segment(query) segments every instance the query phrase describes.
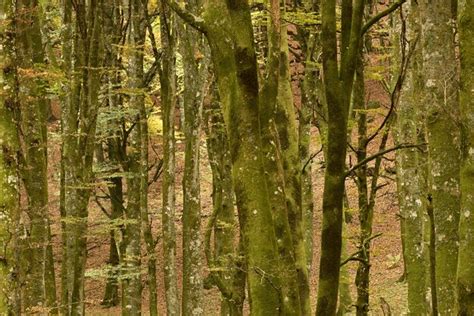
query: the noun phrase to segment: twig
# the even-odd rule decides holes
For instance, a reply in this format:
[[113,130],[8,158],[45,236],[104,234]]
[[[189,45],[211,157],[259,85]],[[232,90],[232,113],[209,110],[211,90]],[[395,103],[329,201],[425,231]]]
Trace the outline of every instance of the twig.
[[306,167],[307,167],[310,162],[319,154],[323,151],[323,146],[321,146],[320,150],[319,150],[311,155],[306,162],[302,169],[302,172],[304,172]]
[[424,143],[422,144],[401,144],[388,149],[383,150],[375,154],[364,159],[352,167],[346,172],[345,177],[349,176],[349,175],[357,169],[364,165],[380,156],[381,156],[396,150],[410,148],[417,148],[427,144]]

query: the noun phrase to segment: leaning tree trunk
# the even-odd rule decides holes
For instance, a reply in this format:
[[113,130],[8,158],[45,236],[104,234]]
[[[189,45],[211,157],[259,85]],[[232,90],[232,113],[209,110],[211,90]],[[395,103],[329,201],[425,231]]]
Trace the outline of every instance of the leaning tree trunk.
[[21,315],[21,304],[18,289],[18,259],[15,255],[17,238],[16,228],[19,221],[19,190],[18,163],[19,143],[17,131],[18,124],[16,110],[18,106],[17,94],[18,94],[16,61],[14,54],[15,40],[14,17],[14,1],[4,1],[0,6],[0,82],[2,82],[3,92],[0,96],[0,215],[0,315]]
[[431,1],[423,0],[421,3],[423,55],[423,67],[426,110],[427,114],[426,120],[428,139],[429,171],[429,191],[432,197],[434,214],[434,222],[436,233],[436,279],[440,314],[449,315],[454,312],[456,303],[456,282],[454,276],[457,270],[458,246],[458,228],[460,208],[460,187],[459,183],[460,163],[460,154],[459,111],[457,93],[457,67],[454,44],[454,37],[452,21],[451,1],[439,0]]
[[21,256],[27,260],[22,260],[22,277],[24,284],[22,295],[23,299],[22,303],[26,311],[36,308],[52,308],[49,312],[55,313],[54,307],[56,303],[56,289],[50,227],[48,210],[47,137],[47,117],[50,104],[44,96],[46,92],[44,88],[46,79],[41,75],[45,62],[39,16],[41,9],[37,1],[19,1],[17,5],[17,45],[18,63],[22,70],[19,75],[20,93],[21,122],[23,150],[24,159],[21,168],[21,172],[27,195],[28,206],[27,211],[28,221],[23,224],[28,236],[22,243]]
[[176,261],[176,239],[175,216],[175,145],[174,122],[176,99],[176,85],[175,62],[174,56],[176,47],[175,40],[175,29],[173,26],[171,10],[162,1],[162,9],[160,17],[161,42],[163,51],[162,62],[162,67],[160,75],[162,115],[163,123],[163,173],[162,190],[163,196],[162,219],[164,262],[164,279],[167,315],[172,316],[176,316],[180,315],[180,307],[178,293]]
[[473,42],[474,34],[474,1],[470,0],[466,0],[460,3],[459,24],[461,63],[461,107],[463,139],[463,150],[461,176],[461,194],[462,198],[461,205],[461,213],[459,231],[460,244],[459,249],[459,258],[457,276],[457,295],[459,307],[458,315],[474,315],[474,255],[473,251],[474,247],[474,137],[474,120],[472,114],[474,107],[474,46]]

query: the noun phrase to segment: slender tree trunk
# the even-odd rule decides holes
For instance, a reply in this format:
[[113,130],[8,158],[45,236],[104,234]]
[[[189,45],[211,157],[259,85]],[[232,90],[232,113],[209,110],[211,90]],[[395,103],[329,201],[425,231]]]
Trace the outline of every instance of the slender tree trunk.
[[[183,184],[183,277],[182,312],[186,315],[202,315],[205,311],[202,301],[203,284],[202,279],[202,259],[201,214],[200,181],[200,144],[203,102],[206,88],[208,59],[206,49],[205,37],[198,31],[188,26],[184,30],[181,26],[180,33],[181,53],[183,57],[184,75],[184,90],[183,97],[184,119],[185,153]],[[196,14],[200,14],[202,3],[198,0],[193,0],[186,3],[187,10]]]
[[[122,104],[122,99],[117,92],[116,89],[122,85],[119,67],[120,56],[117,47],[121,44],[122,36],[122,28],[120,27],[123,17],[118,0],[107,0],[102,7],[104,18],[104,66],[108,71],[105,76],[106,94],[106,111],[113,113],[119,111]],[[118,276],[120,267],[121,243],[123,231],[123,225],[116,223],[123,217],[124,207],[124,203],[123,180],[121,176],[114,176],[107,179],[110,183],[108,186],[111,208],[110,219],[113,227],[110,232],[110,239],[109,258],[107,262],[110,270],[107,279],[102,304],[108,307],[119,305],[120,301]],[[106,163],[110,163],[113,167],[112,173],[116,173],[121,171],[124,164],[125,150],[126,150],[124,136],[121,132],[121,126],[122,120],[113,118],[110,122],[111,127],[106,130],[106,142],[105,147],[108,159]],[[97,157],[100,163],[101,157]]]
[[129,62],[129,87],[133,92],[130,97],[130,105],[135,109],[134,126],[130,133],[130,139],[128,148],[126,170],[131,175],[127,179],[127,206],[124,213],[125,224],[124,228],[122,265],[122,314],[127,315],[141,315],[142,290],[141,279],[141,238],[143,198],[142,189],[142,178],[147,176],[143,173],[142,160],[142,121],[146,119],[143,85],[143,64],[145,33],[144,9],[140,0],[132,0],[130,4],[130,35],[129,39],[132,52]]
[[[81,2],[75,6],[75,14],[76,30],[73,37],[67,38],[73,41],[74,55],[67,55],[70,60],[66,60],[67,67],[73,66],[66,70],[69,86],[64,106],[63,155],[64,162],[65,210],[63,238],[65,238],[65,247],[63,255],[64,266],[62,271],[63,281],[63,314],[68,315],[84,315],[85,311],[84,282],[84,275],[87,252],[86,243],[88,204],[91,190],[92,172],[92,166],[100,81],[100,75],[99,71],[101,46],[99,38],[101,25],[101,16],[97,2],[94,0],[87,5]],[[72,7],[66,2],[66,6],[64,11],[66,23],[70,21]]]
[[458,94],[457,89],[457,68],[455,55],[453,25],[450,1],[432,1],[422,0],[421,7],[423,42],[423,66],[426,110],[428,114],[426,118],[429,148],[429,189],[433,199],[433,204],[436,234],[436,280],[438,289],[439,311],[441,315],[448,315],[454,313],[456,302],[456,283],[453,277],[456,273],[458,253],[458,230],[460,207],[460,186],[459,182],[460,162],[460,146]]
[[[276,126],[278,134],[278,139],[282,156],[286,201],[289,210],[288,219],[292,236],[298,287],[301,307],[301,314],[306,315],[311,314],[310,294],[309,285],[309,277],[307,264],[304,225],[304,216],[302,206],[302,168],[300,164],[300,159],[298,129],[296,123],[295,106],[293,100],[293,95],[291,85],[287,28],[286,24],[282,23],[280,32],[279,55],[280,60],[278,86],[277,107],[275,117]],[[282,13],[286,12],[286,8],[282,7]]]
[[17,67],[15,57],[15,21],[14,16],[15,10],[14,1],[4,1],[0,6],[0,80],[3,84],[3,92],[0,96],[0,140],[1,144],[0,153],[0,280],[0,314],[9,315],[20,315],[21,311],[18,274],[18,259],[15,255],[18,237],[17,228],[19,221],[20,210],[19,201],[19,188],[20,182],[18,174],[19,143],[17,131],[18,123],[17,118],[18,100]]
[[[232,170],[228,140],[221,108],[216,88],[213,87],[214,92],[208,108],[204,112],[204,124],[207,137],[207,147],[213,182],[213,191],[212,195],[213,205],[213,217],[214,223],[209,224],[206,233],[206,254],[208,258],[210,269],[214,269],[219,272],[213,272],[211,282],[217,286],[221,292],[221,306],[220,315],[238,316],[243,314],[243,304],[245,296],[245,273],[239,268],[242,260],[240,242],[238,247],[234,247],[238,231],[234,206],[234,193],[232,183]],[[214,254],[210,252],[211,235],[213,229],[214,235]]]
[[[328,106],[328,135],[327,162],[323,198],[323,219],[321,243],[321,252],[318,295],[318,303],[316,315],[332,315],[336,314],[339,279],[339,264],[341,260],[343,207],[347,129],[350,96],[352,91],[353,80],[359,49],[364,1],[356,1],[354,5],[351,22],[350,34],[347,41],[347,49],[342,40],[340,73],[338,72],[337,53],[336,19],[335,15],[336,3],[332,0],[324,0],[321,7],[322,19],[322,52],[325,93]],[[343,40],[348,34],[342,34]]]
[[176,47],[175,44],[175,29],[173,25],[171,11],[163,2],[160,18],[161,36],[161,41],[163,52],[163,56],[162,67],[160,75],[161,91],[161,98],[163,125],[163,180],[162,184],[163,200],[162,216],[163,238],[164,260],[164,274],[167,315],[172,316],[176,316],[180,315],[180,307],[178,293],[176,262],[176,239],[175,216],[175,147],[174,124],[176,97],[175,99],[176,89],[175,64],[174,56]]
[[42,41],[40,23],[40,7],[36,1],[18,1],[17,6],[17,50],[19,66],[22,70],[19,76],[20,92],[21,124],[24,148],[23,152],[24,160],[22,164],[21,171],[28,199],[27,221],[24,228],[28,233],[29,238],[24,243],[22,257],[29,260],[23,260],[23,276],[24,280],[23,303],[27,311],[33,308],[53,308],[49,311],[54,314],[56,302],[56,290],[49,218],[47,171],[47,118],[49,103],[43,96],[45,92],[41,87],[45,85],[45,78],[38,74],[43,71],[38,65],[45,65],[45,59]]
[[474,122],[472,116],[474,105],[474,46],[473,42],[474,34],[474,2],[471,0],[460,1],[459,23],[461,62],[461,102],[463,149],[461,176],[461,193],[462,199],[459,232],[460,243],[459,250],[459,258],[457,274],[457,297],[459,306],[458,315],[470,315],[474,314],[474,269],[473,265],[474,259],[473,251],[474,247],[474,216],[473,212],[474,200]]

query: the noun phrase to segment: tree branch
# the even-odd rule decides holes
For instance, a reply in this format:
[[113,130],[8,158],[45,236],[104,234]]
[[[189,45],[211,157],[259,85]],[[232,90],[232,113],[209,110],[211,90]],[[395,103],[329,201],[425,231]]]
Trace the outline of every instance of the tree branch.
[[345,177],[349,176],[349,175],[357,169],[364,165],[380,156],[381,156],[396,150],[410,148],[417,148],[422,146],[426,144],[401,144],[391,148],[380,151],[377,153],[364,159],[352,167],[346,172]]
[[163,1],[168,5],[169,5],[174,12],[182,19],[191,26],[197,30],[205,34],[207,30],[207,27],[204,21],[201,17],[195,15],[191,12],[181,7],[179,3],[174,0],[161,0]]
[[365,34],[371,27],[383,18],[391,13],[396,10],[406,2],[406,0],[399,0],[391,5],[390,7],[374,16],[368,21],[366,23],[362,28],[361,31],[361,36]]

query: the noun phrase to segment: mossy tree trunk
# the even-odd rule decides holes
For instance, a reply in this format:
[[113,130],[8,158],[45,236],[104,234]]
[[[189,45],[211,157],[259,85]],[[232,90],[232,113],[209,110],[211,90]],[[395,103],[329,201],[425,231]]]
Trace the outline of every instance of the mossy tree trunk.
[[[321,242],[321,252],[318,294],[318,302],[316,315],[332,315],[336,314],[339,283],[339,264],[341,260],[343,208],[347,129],[350,99],[357,60],[359,55],[364,1],[355,1],[351,13],[350,28],[342,30],[341,61],[339,65],[337,55],[336,6],[336,1],[332,0],[321,1],[322,29],[321,37],[322,43],[322,59],[323,63],[325,95],[328,106],[328,129],[327,160],[323,198],[323,220]],[[348,6],[343,10],[349,10]]]
[[16,230],[19,222],[20,209],[19,202],[20,182],[18,174],[19,161],[18,117],[18,97],[17,68],[15,54],[15,21],[14,16],[15,10],[14,1],[4,1],[0,6],[0,81],[2,85],[3,92],[0,96],[0,223],[0,314],[7,315],[20,315],[21,309],[18,274],[18,258],[16,257],[18,234]]
[[[204,110],[204,125],[207,136],[207,146],[212,175],[213,191],[212,195],[213,207],[213,213],[206,231],[205,249],[211,276],[203,283],[207,289],[210,285],[216,285],[221,293],[221,306],[220,315],[224,316],[228,315],[235,316],[243,315],[243,305],[245,297],[245,275],[243,264],[241,240],[236,247],[236,240],[238,236],[238,226],[234,204],[234,192],[232,182],[232,167],[227,134],[225,128],[221,105],[218,97],[217,88],[213,84],[212,93],[212,98]],[[214,252],[211,251],[211,233],[214,233]]]
[[26,211],[27,217],[23,229],[27,231],[28,239],[22,243],[22,256],[29,259],[22,261],[22,277],[24,284],[22,295],[23,299],[22,303],[26,311],[36,308],[51,308],[50,312],[55,313],[56,297],[56,288],[49,217],[48,212],[47,143],[47,117],[50,104],[45,95],[44,87],[47,79],[42,73],[46,64],[41,33],[40,18],[41,8],[37,1],[18,1],[17,6],[17,48],[18,62],[21,69],[19,76],[20,93],[19,97],[21,113],[22,156],[21,172],[27,195],[28,206]]
[[[426,153],[417,148],[406,148],[397,152],[396,160],[397,176],[397,187],[400,212],[404,227],[403,234],[405,271],[408,285],[408,309],[410,315],[429,315],[429,305],[427,301],[427,295],[429,291],[428,270],[429,265],[428,258],[428,250],[425,233],[427,224],[426,203]],[[404,21],[397,20],[397,31],[396,46],[397,65],[406,61],[399,60],[404,56],[410,55],[403,85],[401,89],[397,111],[396,127],[394,135],[396,144],[416,144],[425,138],[425,127],[419,122],[424,122],[423,111],[423,104],[421,100],[423,85],[421,74],[422,66],[422,57],[421,42],[419,38],[421,30],[421,24],[418,5],[416,1],[411,1],[408,5],[404,7]],[[402,33],[402,28],[407,31]],[[408,40],[410,45],[406,44]]]
[[[127,204],[124,214],[123,254],[121,260],[122,276],[122,315],[140,315],[142,298],[141,269],[141,254],[142,214],[147,212],[142,212],[144,197],[142,193],[142,189],[148,190],[142,187],[142,178],[147,179],[147,165],[142,166],[142,145],[143,121],[147,120],[146,116],[143,85],[144,79],[143,65],[145,34],[145,21],[143,4],[141,0],[132,0],[129,5],[130,14],[129,29],[129,47],[130,53],[128,73],[128,86],[130,93],[129,103],[134,112],[127,150],[127,158],[125,170],[128,174],[127,181]],[[146,173],[142,172],[145,167]]]
[[174,123],[176,100],[176,91],[175,54],[176,50],[175,33],[175,28],[173,25],[173,17],[169,8],[163,1],[161,7],[160,21],[161,43],[163,51],[162,60],[162,65],[160,73],[162,115],[163,123],[163,175],[162,190],[163,196],[162,219],[164,262],[164,278],[167,315],[172,316],[176,316],[180,315],[179,295],[177,282],[176,253],[175,201],[175,144]]
[[[104,79],[105,91],[105,102],[104,111],[111,113],[115,113],[121,109],[123,100],[115,90],[122,85],[120,73],[118,69],[120,65],[120,55],[117,48],[121,42],[122,36],[122,30],[119,26],[123,17],[119,6],[116,0],[107,0],[102,10],[107,10],[107,14],[104,14],[104,27],[103,32],[105,37],[104,46],[104,55],[105,53],[104,66],[109,70],[106,74]],[[120,241],[122,238],[122,231],[123,225],[117,223],[123,215],[124,209],[124,203],[123,180],[121,176],[114,176],[106,179],[109,181],[108,190],[111,206],[110,217],[113,227],[110,232],[110,240],[109,257],[107,262],[110,270],[107,278],[102,305],[109,307],[119,305],[120,301],[118,280],[120,259]],[[126,148],[123,144],[126,144],[121,126],[123,120],[116,118],[108,122],[104,137],[105,139],[105,150],[108,159],[107,162],[113,166],[111,172],[116,173],[121,171],[124,163],[125,152]],[[104,162],[98,156],[98,163]]]
[[[283,161],[282,149],[291,141],[288,136],[278,135],[280,126],[287,118],[276,115],[278,88],[280,76],[280,13],[278,1],[271,1],[270,10],[272,29],[269,35],[269,56],[267,74],[263,81],[263,87],[259,89],[258,71],[249,6],[247,1],[231,2],[218,1],[206,4],[201,19],[184,10],[175,2],[171,2],[175,11],[189,23],[206,34],[210,45],[216,74],[218,87],[224,110],[224,117],[228,134],[233,168],[233,177],[242,235],[243,248],[246,255],[247,277],[249,288],[249,298],[252,314],[270,313],[301,314],[300,291],[298,284],[293,236],[290,230],[290,220],[296,223],[296,217],[289,217]],[[295,145],[297,161],[299,165],[298,151]]]
[[438,0],[434,1],[422,0],[420,4],[422,23],[423,68],[427,126],[429,159],[429,191],[432,196],[436,234],[436,275],[439,309],[440,314],[447,315],[454,313],[456,302],[456,283],[453,277],[456,273],[458,253],[458,230],[461,194],[459,181],[460,165],[460,138],[457,75],[457,67],[455,55],[453,25],[451,2]]
[[[97,113],[99,102],[100,72],[99,68],[102,48],[100,34],[102,24],[101,13],[97,0],[87,3],[80,1],[74,8],[74,31],[71,35],[72,45],[71,49],[65,56],[67,83],[63,117],[63,140],[64,180],[65,196],[64,207],[65,213],[63,218],[64,224],[63,238],[65,238],[65,247],[63,255],[64,266],[61,272],[63,277],[62,300],[63,313],[67,315],[85,315],[84,280],[85,266],[87,253],[86,240],[88,209],[88,204],[93,181],[92,168],[93,155],[95,144],[95,134]],[[72,19],[72,5],[66,1],[64,13],[66,27],[71,27]]]
[[461,95],[462,135],[462,147],[461,192],[462,199],[461,204],[461,211],[459,231],[460,244],[459,249],[459,258],[457,274],[457,285],[458,315],[470,315],[474,314],[474,266],[473,268],[474,256],[473,252],[474,246],[474,136],[474,121],[472,112],[474,108],[474,46],[473,42],[474,34],[474,2],[471,0],[460,1],[459,12],[459,23],[461,66]]
[[[313,255],[313,223],[314,207],[312,187],[312,162],[314,157],[310,151],[311,137],[311,128],[313,123],[316,123],[313,117],[318,111],[321,107],[320,97],[322,93],[321,88],[320,69],[317,65],[318,56],[321,50],[320,44],[317,38],[318,36],[305,27],[298,28],[298,39],[301,44],[302,54],[305,62],[304,77],[300,87],[301,91],[301,105],[298,112],[299,125],[298,126],[298,141],[301,169],[301,210],[303,215],[304,231],[304,239],[306,251],[307,271],[311,271]],[[306,12],[320,14],[318,1],[309,0],[303,2],[300,8]],[[322,124],[325,123],[318,119],[316,120]]]
[[[203,282],[202,269],[202,258],[203,244],[201,234],[201,209],[200,186],[200,146],[203,104],[208,74],[208,67],[209,61],[205,38],[200,32],[188,25],[180,24],[179,33],[184,71],[184,88],[183,97],[185,148],[183,186],[183,276],[182,313],[188,315],[202,315],[205,310],[202,301]],[[202,4],[200,0],[186,1],[186,9],[195,14],[201,14]]]

